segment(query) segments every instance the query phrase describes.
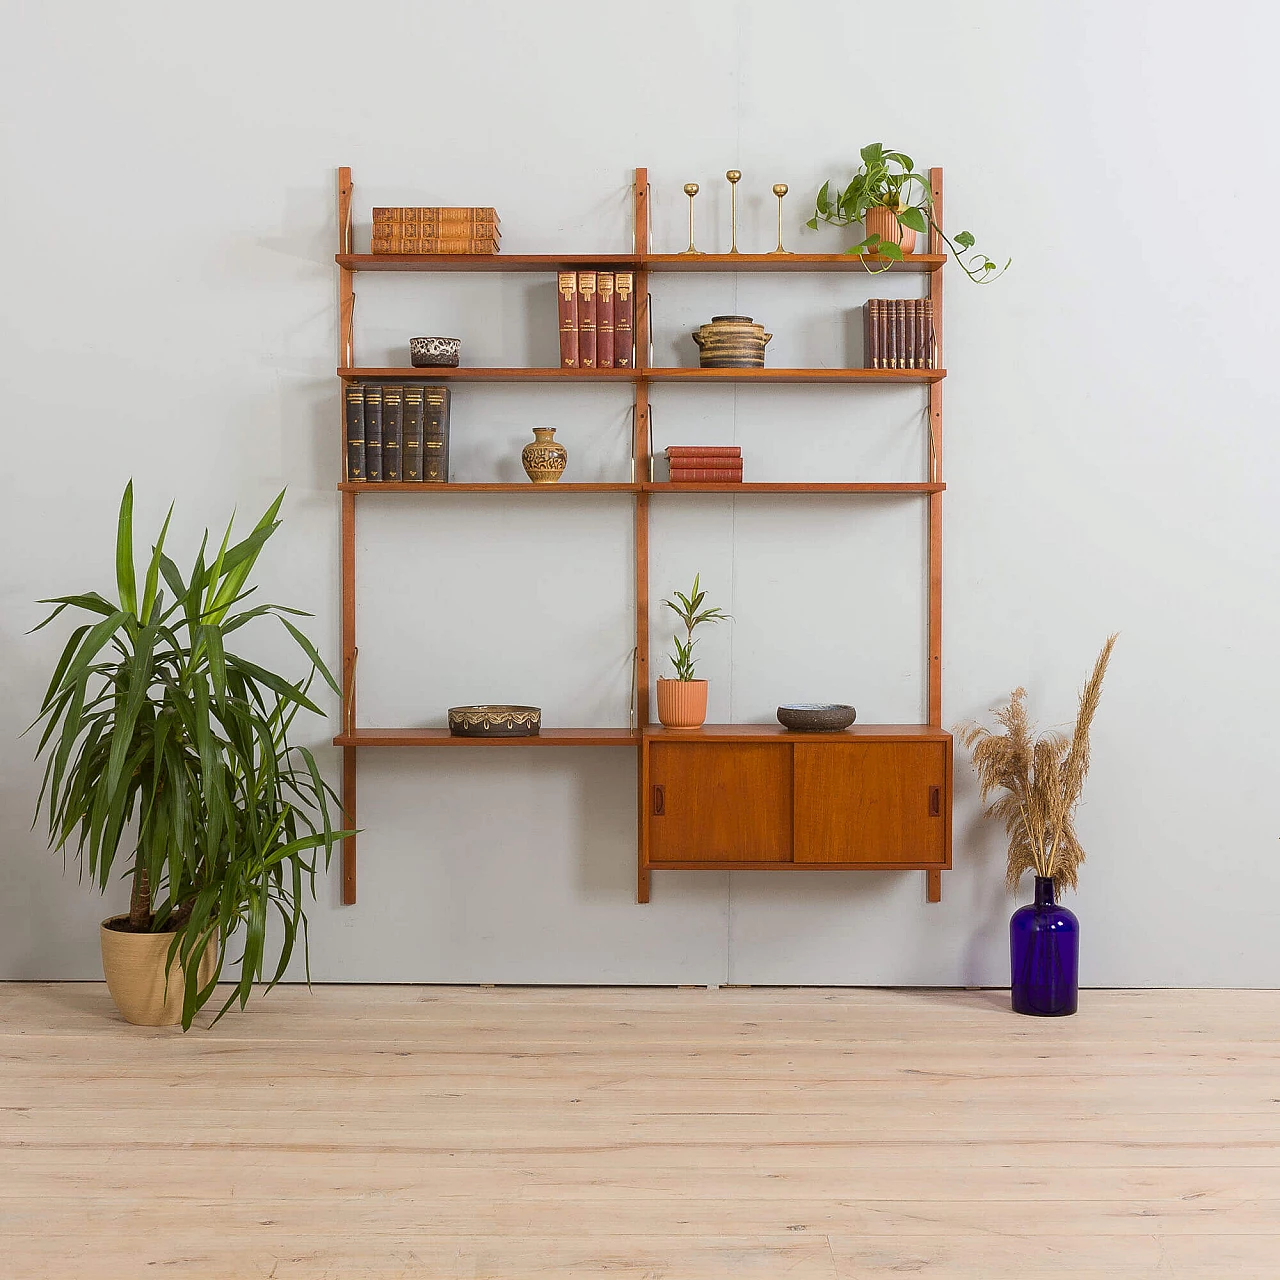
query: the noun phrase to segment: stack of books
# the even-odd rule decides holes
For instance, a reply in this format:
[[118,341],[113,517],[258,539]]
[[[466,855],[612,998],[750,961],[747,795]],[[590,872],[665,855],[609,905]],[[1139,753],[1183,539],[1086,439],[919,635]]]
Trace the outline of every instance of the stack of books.
[[358,482],[411,482],[448,483],[450,390],[443,386],[426,386],[416,383],[387,383],[379,384],[352,382],[345,387],[346,457],[346,480]]
[[864,308],[864,330],[866,366],[872,368],[895,369],[924,369],[937,367],[937,354],[931,298],[918,299],[869,299]]
[[497,254],[500,248],[500,231],[498,215],[493,207],[374,207],[373,212],[373,228],[371,252],[375,254]]
[[672,483],[743,483],[743,466],[740,446],[670,446],[665,451]]
[[634,368],[634,271],[558,271],[558,310],[561,368]]

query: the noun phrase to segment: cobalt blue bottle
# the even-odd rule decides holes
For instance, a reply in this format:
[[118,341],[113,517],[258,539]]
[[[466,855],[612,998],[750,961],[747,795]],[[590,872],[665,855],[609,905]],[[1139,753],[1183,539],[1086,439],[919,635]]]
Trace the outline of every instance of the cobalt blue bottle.
[[1035,880],[1035,902],[1018,909],[1010,919],[1011,987],[1013,1012],[1036,1016],[1064,1016],[1076,1013],[1078,1002],[1078,955],[1079,929],[1077,917],[1068,909],[1056,903],[1053,878],[1037,876]]

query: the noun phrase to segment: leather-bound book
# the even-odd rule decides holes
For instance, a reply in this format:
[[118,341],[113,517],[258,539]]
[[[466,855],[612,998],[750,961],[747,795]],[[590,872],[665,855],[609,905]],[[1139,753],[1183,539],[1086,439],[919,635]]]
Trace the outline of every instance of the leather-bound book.
[[423,388],[418,385],[405,385],[403,392],[403,421],[401,455],[401,471],[403,481],[420,483],[423,479],[423,461],[424,403]]
[[596,320],[597,344],[596,367],[601,368],[612,368],[614,364],[614,319],[615,297],[615,276],[613,272],[600,271],[597,276],[597,315]]
[[423,480],[429,483],[448,483],[449,469],[449,436],[450,392],[447,386],[428,386],[423,388],[424,408],[423,453]]
[[584,368],[595,368],[597,352],[597,271],[579,271],[578,276],[578,329],[579,367]]
[[633,368],[634,314],[634,273],[630,271],[615,272],[614,307],[614,367]]
[[576,271],[562,271],[557,273],[558,314],[561,367],[576,369],[579,365],[578,332],[578,306],[577,275]]
[[456,238],[462,237],[496,239],[500,237],[499,220],[495,210],[484,208],[385,208],[375,207],[373,211],[373,227],[375,234],[399,232],[425,236]]
[[871,368],[879,368],[879,349],[877,324],[878,320],[878,299],[869,299],[864,306],[864,367]]
[[925,368],[937,368],[937,343],[934,325],[933,306],[932,299],[925,299],[926,361]]
[[362,481],[366,479],[365,466],[364,387],[359,383],[349,382],[344,387],[346,441],[346,480],[351,481]]
[[741,455],[741,446],[709,446],[693,445],[691,446],[668,446],[664,452],[668,460],[684,458],[724,458],[739,459]]
[[699,482],[704,483],[741,483],[743,479],[742,469],[676,467],[672,466],[670,473],[671,483]]
[[384,384],[383,389],[383,422],[382,461],[383,481],[397,482],[401,479],[400,464],[402,437],[402,421],[403,389],[400,384]]
[[382,442],[383,429],[382,420],[382,387],[378,384],[364,384],[365,406],[366,476],[370,482],[379,482],[383,481]]
[[885,368],[893,369],[897,367],[896,330],[893,313],[893,300],[883,300],[881,311],[884,318],[884,331],[885,344],[883,349],[884,363]]
[[877,346],[880,368],[888,368],[889,348],[888,343],[887,300],[881,299],[877,301],[876,315]]
[[905,358],[904,368],[916,368],[916,332],[915,315],[919,300],[909,299],[904,301]]
[[412,254],[491,255],[496,254],[501,250],[498,241],[492,238],[448,237],[425,237],[399,233],[383,234],[375,231],[371,241],[371,254]]

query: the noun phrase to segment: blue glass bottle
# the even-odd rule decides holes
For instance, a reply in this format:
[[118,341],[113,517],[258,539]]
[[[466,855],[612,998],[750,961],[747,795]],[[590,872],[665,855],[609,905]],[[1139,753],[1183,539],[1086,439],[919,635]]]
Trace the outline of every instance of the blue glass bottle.
[[1011,985],[1013,1010],[1017,1013],[1038,1016],[1064,1016],[1076,1013],[1078,1002],[1078,963],[1079,925],[1074,913],[1056,903],[1053,878],[1036,876],[1035,881],[1035,902],[1018,909],[1010,919]]

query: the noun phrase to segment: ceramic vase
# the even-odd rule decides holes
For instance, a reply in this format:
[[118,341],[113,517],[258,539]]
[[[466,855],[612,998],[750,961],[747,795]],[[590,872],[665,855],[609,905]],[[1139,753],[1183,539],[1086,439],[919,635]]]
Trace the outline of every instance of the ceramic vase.
[[707,712],[708,682],[704,680],[692,680],[684,681],[659,678],[657,682],[657,708],[659,721],[667,728],[699,728],[705,721]]
[[[110,926],[128,917],[117,917],[101,922],[100,935],[104,975],[109,992],[117,1008],[129,1023],[146,1026],[167,1026],[181,1023],[184,991],[184,976],[177,956],[170,965],[168,957],[174,933],[134,933],[115,929]],[[211,938],[199,963],[198,983],[202,988],[212,979],[216,964],[216,951]]]
[[1035,902],[1017,909],[1010,921],[1011,988],[1013,1012],[1035,1016],[1065,1016],[1076,1013],[1078,1002],[1078,957],[1079,929],[1077,917],[1068,909],[1056,904],[1053,878],[1036,876],[1035,881]]
[[567,465],[567,450],[554,440],[555,428],[545,427],[533,427],[535,440],[522,449],[522,463],[533,484],[550,484],[559,481]]
[[915,248],[917,234],[913,229],[902,227],[892,209],[883,206],[876,206],[867,210],[864,225],[867,236],[876,235],[888,242],[898,244],[903,253],[912,253]]

